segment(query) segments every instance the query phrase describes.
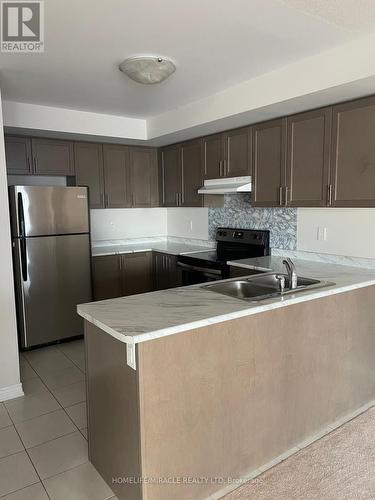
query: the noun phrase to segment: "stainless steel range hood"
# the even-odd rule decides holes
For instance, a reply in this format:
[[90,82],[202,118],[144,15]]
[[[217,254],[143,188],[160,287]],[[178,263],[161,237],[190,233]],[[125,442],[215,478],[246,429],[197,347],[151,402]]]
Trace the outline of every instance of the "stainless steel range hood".
[[198,190],[198,194],[217,194],[236,193],[240,193],[251,192],[251,176],[242,176],[244,177],[223,178],[207,180],[204,181],[204,186]]

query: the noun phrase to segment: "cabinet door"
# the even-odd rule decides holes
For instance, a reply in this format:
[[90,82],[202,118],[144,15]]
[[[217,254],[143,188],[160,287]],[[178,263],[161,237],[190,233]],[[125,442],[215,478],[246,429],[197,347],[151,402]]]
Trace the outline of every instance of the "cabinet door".
[[287,119],[287,146],[286,191],[284,195],[284,202],[290,206],[310,206],[315,207],[326,206],[329,180],[330,139],[331,129],[331,108],[326,108],[292,116]]
[[32,138],[32,149],[34,168],[34,173],[42,175],[74,176],[73,146],[73,143],[69,141],[46,139]]
[[126,254],[121,256],[122,262],[122,289],[124,295],[130,295],[149,292],[153,290],[152,258],[152,252],[139,252],[141,253]]
[[121,264],[120,256],[116,255],[111,255],[107,256],[99,256],[93,258],[93,282],[94,300],[103,300],[118,297],[122,295]]
[[167,284],[166,288],[173,288],[177,286],[177,257],[174,255],[165,254],[165,258],[166,280],[166,284]]
[[223,168],[223,162],[224,158],[223,149],[223,134],[217,134],[203,138],[203,156],[204,178],[207,179],[216,179],[224,175]]
[[202,159],[202,144],[200,139],[188,142],[181,145],[181,167],[182,189],[182,201],[180,205],[190,207],[198,207],[203,205],[203,196],[197,193],[198,189],[202,186],[203,182]]
[[6,169],[8,174],[21,174],[28,175],[32,174],[31,147],[31,141],[28,137],[4,136],[5,145]]
[[375,142],[374,138],[375,124],[375,97],[369,98],[339,105],[333,107],[332,167],[331,171],[332,197],[332,205],[339,207],[375,207]]
[[225,157],[224,164],[224,177],[230,177],[247,176],[251,175],[251,129],[247,127],[245,128],[237,129],[224,134],[224,153]]
[[163,206],[170,207],[178,206],[181,192],[181,168],[180,147],[178,145],[169,147],[163,149],[161,154],[162,174]]
[[282,190],[285,183],[285,162],[286,126],[285,119],[272,120],[274,121],[258,124],[253,127],[253,173],[252,177],[253,189],[253,205],[270,207],[275,206],[281,206],[285,203],[282,197]]
[[161,290],[175,287],[177,284],[177,265],[176,267],[177,260],[176,256],[158,252],[154,252],[153,255],[154,262],[154,266],[155,290]]
[[119,145],[103,145],[104,171],[105,205],[108,208],[124,208],[131,207],[132,203],[131,196],[129,159],[129,151],[128,147]]
[[103,148],[101,144],[87,143],[74,143],[74,150],[75,171],[76,179],[76,186],[89,186],[89,196],[90,208],[104,208],[104,189],[103,166]]
[[158,202],[158,184],[157,161],[157,154],[155,148],[146,148],[130,147],[130,164],[131,174],[132,196],[132,207],[150,207],[157,206]]

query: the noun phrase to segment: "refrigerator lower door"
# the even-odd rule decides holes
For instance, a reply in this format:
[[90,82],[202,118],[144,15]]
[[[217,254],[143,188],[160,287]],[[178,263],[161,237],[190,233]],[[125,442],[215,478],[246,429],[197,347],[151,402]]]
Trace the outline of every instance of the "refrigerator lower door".
[[[15,240],[15,260],[16,290],[19,334],[21,347],[27,348],[78,335],[83,333],[83,323],[76,311],[77,304],[92,301],[91,287],[90,244],[88,233],[80,235],[69,235],[27,238],[22,249],[22,239]],[[22,273],[22,262],[25,258],[26,262]]]

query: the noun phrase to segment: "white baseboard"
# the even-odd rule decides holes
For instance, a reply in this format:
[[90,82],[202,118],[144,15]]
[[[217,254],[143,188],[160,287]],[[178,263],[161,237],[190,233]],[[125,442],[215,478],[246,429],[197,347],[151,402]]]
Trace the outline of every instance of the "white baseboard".
[[1,402],[16,398],[24,395],[23,389],[21,383],[19,383],[14,385],[2,388],[0,388],[0,402]]

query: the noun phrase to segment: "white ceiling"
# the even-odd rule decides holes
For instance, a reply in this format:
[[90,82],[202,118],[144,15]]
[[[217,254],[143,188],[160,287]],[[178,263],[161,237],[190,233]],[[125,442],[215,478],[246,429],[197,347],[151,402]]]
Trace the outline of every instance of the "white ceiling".
[[[45,54],[0,54],[0,77],[3,98],[7,100],[61,107],[133,117],[147,118],[174,110],[240,83],[350,41],[372,31],[375,26],[375,2],[370,0],[192,0],[184,2],[179,0],[79,0],[46,0],[45,5]],[[169,80],[157,86],[142,86],[127,79],[116,67],[125,58],[133,55],[150,53],[167,56],[175,61],[178,70]]]

